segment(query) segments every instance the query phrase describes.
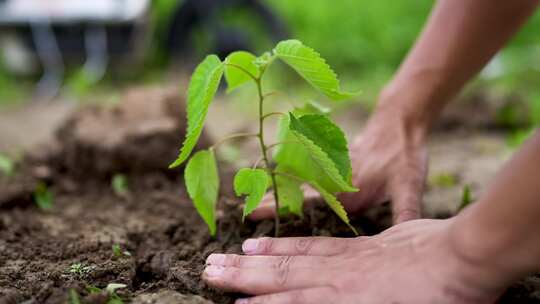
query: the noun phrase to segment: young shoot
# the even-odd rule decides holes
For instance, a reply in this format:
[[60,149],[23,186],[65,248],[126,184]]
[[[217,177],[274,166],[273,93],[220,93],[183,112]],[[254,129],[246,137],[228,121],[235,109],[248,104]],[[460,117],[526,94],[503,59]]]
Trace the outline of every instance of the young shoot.
[[[314,103],[308,103],[301,108],[292,109],[287,113],[265,112],[265,104],[270,93],[264,91],[263,78],[271,65],[278,60],[289,66],[313,87],[329,99],[335,101],[350,99],[358,94],[342,91],[336,74],[319,54],[296,39],[279,42],[273,50],[258,57],[248,52],[240,51],[232,53],[222,62],[216,55],[207,56],[194,71],[188,88],[187,115],[188,123],[186,136],[177,159],[170,167],[175,169],[189,159],[184,172],[187,191],[197,210],[208,226],[212,235],[216,236],[216,207],[219,190],[218,169],[214,150],[219,148],[219,144],[227,140],[241,136],[233,135],[225,138],[207,150],[199,151],[189,158],[201,134],[209,107],[218,89],[221,80],[224,76],[228,85],[228,92],[233,91],[248,83],[253,84],[258,92],[253,106],[258,108],[258,120],[257,133],[240,135],[256,139],[260,148],[260,160],[252,166],[240,169],[234,179],[234,190],[238,196],[245,196],[243,219],[257,208],[266,192],[271,188],[274,197],[276,214],[295,214],[302,217],[303,203],[302,184],[308,184],[319,192],[321,196],[342,221],[356,233],[355,229],[351,226],[346,212],[336,197],[338,193],[359,191],[351,184],[352,173],[347,141],[342,130],[330,120],[327,109]],[[270,144],[265,140],[265,120],[272,116],[280,116],[278,138]],[[275,216],[275,235],[279,236],[280,216]]]
[[128,180],[126,175],[122,174],[116,174],[112,177],[111,182],[111,187],[116,196],[120,197],[124,197],[128,196],[129,192],[129,185]]
[[0,172],[4,175],[8,177],[11,177],[15,172],[15,161],[11,158],[4,154],[0,153]]
[[41,210],[45,211],[49,211],[53,209],[54,205],[54,200],[53,193],[48,189],[47,185],[41,182],[39,182],[34,192],[34,200],[36,204]]

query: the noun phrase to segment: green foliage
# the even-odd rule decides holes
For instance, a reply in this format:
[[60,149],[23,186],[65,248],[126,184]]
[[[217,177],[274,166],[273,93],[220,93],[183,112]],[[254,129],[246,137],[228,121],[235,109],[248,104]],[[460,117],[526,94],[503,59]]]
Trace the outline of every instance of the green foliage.
[[0,172],[6,176],[10,177],[14,174],[15,170],[15,163],[11,158],[4,154],[0,153]]
[[458,209],[458,211],[460,211],[464,209],[468,206],[473,202],[472,194],[471,193],[471,189],[469,185],[465,185],[463,189],[461,201],[461,203]]
[[[243,51],[233,53],[222,62],[214,55],[209,56],[196,68],[188,89],[188,126],[187,135],[178,158],[171,167],[176,167],[186,160],[195,146],[200,135],[209,106],[215,94],[224,73],[230,91],[252,80],[257,87],[259,102],[259,133],[256,134],[262,151],[261,160],[265,169],[258,168],[259,162],[252,168],[246,168],[239,170],[234,179],[234,190],[238,196],[246,195],[243,218],[252,213],[260,204],[268,188],[272,187],[275,193],[277,214],[291,213],[302,217],[303,203],[302,184],[309,184],[318,190],[332,210],[356,233],[349,221],[347,214],[335,195],[341,192],[353,192],[358,191],[351,183],[352,171],[347,142],[343,131],[331,121],[328,115],[330,110],[314,102],[309,102],[286,115],[279,121],[278,140],[273,160],[278,165],[273,168],[268,151],[272,147],[265,144],[264,127],[265,118],[270,114],[264,114],[264,105],[265,95],[262,88],[262,77],[276,58],[282,60],[294,69],[310,84],[331,99],[340,100],[350,98],[354,94],[342,92],[337,76],[316,51],[295,40],[280,42],[275,48],[273,54],[268,52],[259,57]],[[216,236],[216,204],[219,191],[219,179],[214,150],[221,142],[239,135],[219,141],[207,151],[200,151],[190,159],[185,170],[185,180],[188,193],[200,215],[207,224],[212,235]],[[279,216],[277,216],[275,233],[279,232]],[[253,136],[253,134],[242,134],[242,136]]]
[[125,197],[129,192],[129,185],[128,180],[126,175],[122,174],[115,174],[112,179],[111,182],[111,186],[115,194],[120,197]]
[[197,67],[190,81],[188,92],[187,108],[188,124],[186,139],[184,141],[180,154],[177,159],[169,168],[174,168],[182,164],[188,158],[196,144],[201,134],[209,106],[219,86],[220,81],[224,72],[224,65],[216,55],[211,55],[206,57],[204,61]]
[[347,145],[344,135],[340,129],[335,125],[324,115],[306,115],[297,120],[291,113],[290,116],[290,130],[300,144],[300,149],[297,145],[289,145],[291,148],[284,146],[283,150],[291,149],[287,152],[287,157],[276,157],[278,164],[282,165],[296,175],[307,181],[311,181],[315,182],[331,193],[346,192],[354,192],[358,190],[351,185],[351,168]]
[[254,169],[244,168],[239,170],[234,179],[234,189],[237,195],[237,196],[246,195],[243,217],[244,218],[256,209],[263,198],[270,184],[270,179],[266,171],[261,169]]
[[317,190],[328,205],[336,214],[341,220],[347,224],[356,235],[358,235],[357,231],[350,223],[347,213],[341,203],[337,199],[334,195],[315,183],[312,183],[312,186]]
[[348,152],[347,141],[342,130],[333,123],[327,116],[321,115],[306,115],[297,119],[291,114],[290,128],[293,133],[302,135],[317,146],[331,159],[331,163],[338,169],[339,173],[345,181],[350,182],[352,174],[351,163]]
[[215,236],[217,231],[216,224],[216,219],[215,212],[217,200],[219,192],[219,177],[214,151],[198,151],[189,161],[185,170],[185,181],[187,190],[190,197],[192,199],[197,210],[209,227],[211,235]]
[[34,199],[34,200],[38,207],[42,210],[46,211],[50,211],[54,206],[54,198],[53,194],[48,188],[46,184],[39,182],[33,195]]
[[70,289],[69,292],[69,304],[81,304],[80,298],[79,295],[75,289]]
[[68,270],[68,273],[76,276],[77,277],[81,278],[85,276],[93,271],[95,267],[90,265],[85,265],[81,263],[74,263],[72,264],[71,264]]
[[332,100],[341,100],[353,98],[357,93],[350,93],[341,91],[339,82],[335,73],[321,56],[316,51],[304,45],[299,40],[288,40],[279,43],[274,50],[275,55],[299,73],[305,80]]
[[432,178],[430,182],[434,185],[438,187],[444,188],[448,188],[456,186],[458,182],[458,178],[455,174],[447,173],[442,173],[438,175],[437,175]]
[[130,257],[131,255],[132,254],[128,251],[123,251],[120,245],[118,244],[113,244],[112,246],[112,250],[113,254],[116,258],[120,258],[124,256],[126,256]]
[[109,283],[104,290],[100,288],[90,285],[86,286],[86,288],[90,294],[99,294],[104,292],[105,291],[108,295],[109,297],[106,303],[107,304],[122,304],[125,302],[116,294],[116,290],[126,288],[127,286],[126,284],[114,283]]
[[228,92],[232,91],[246,83],[253,80],[248,73],[256,77],[259,77],[259,69],[254,63],[257,58],[256,56],[248,52],[242,51],[238,51],[230,54],[225,60],[226,67],[225,68],[225,76],[228,86]]

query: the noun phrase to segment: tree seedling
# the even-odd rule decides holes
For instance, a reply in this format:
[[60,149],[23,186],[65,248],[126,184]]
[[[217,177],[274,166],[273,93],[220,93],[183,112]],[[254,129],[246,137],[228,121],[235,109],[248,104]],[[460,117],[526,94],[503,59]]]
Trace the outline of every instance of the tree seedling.
[[46,184],[39,182],[34,192],[34,200],[37,206],[42,210],[46,211],[50,211],[54,206],[54,197],[52,193],[48,188]]
[[[265,112],[265,102],[268,96],[275,92],[265,92],[263,88],[263,77],[273,63],[279,60],[293,69],[314,88],[333,101],[339,101],[353,98],[357,93],[343,92],[336,74],[318,53],[297,40],[287,40],[278,43],[272,52],[268,52],[259,57],[244,51],[232,52],[223,62],[215,55],[207,56],[194,71],[188,88],[187,115],[187,134],[177,159],[169,168],[175,168],[188,160],[201,134],[209,107],[218,89],[221,79],[225,77],[230,92],[247,83],[253,83],[257,90],[257,102],[253,105],[258,108],[258,132],[251,134],[233,134],[219,141],[207,150],[198,151],[189,159],[184,172],[185,182],[188,193],[200,215],[207,224],[212,235],[216,236],[216,206],[219,190],[219,180],[217,164],[214,150],[225,141],[241,137],[252,137],[258,140],[261,153],[260,159],[252,167],[240,169],[234,179],[234,190],[238,196],[246,196],[243,219],[257,208],[268,189],[272,189],[275,202],[276,214],[292,213],[302,217],[303,193],[301,186],[307,184],[316,189],[336,215],[355,232],[343,207],[336,197],[337,193],[358,191],[351,183],[352,173],[347,141],[342,130],[331,121],[325,108],[309,103],[300,108],[293,109],[287,113]],[[268,117],[281,115],[279,126],[277,142],[269,145],[266,141],[264,124]],[[280,216],[275,216],[275,235],[279,234]]]

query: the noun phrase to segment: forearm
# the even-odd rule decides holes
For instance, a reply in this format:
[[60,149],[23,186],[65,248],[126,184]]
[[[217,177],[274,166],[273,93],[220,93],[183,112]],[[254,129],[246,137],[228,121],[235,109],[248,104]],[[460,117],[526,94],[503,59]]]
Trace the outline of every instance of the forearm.
[[463,86],[469,80],[482,69],[493,56],[521,26],[534,10],[539,0],[508,1],[504,0],[440,0],[435,6],[423,32],[396,75],[380,96],[379,110],[390,111],[394,114],[404,116],[405,123],[427,127],[434,121],[444,106]]
[[459,254],[481,269],[488,270],[485,274],[487,281],[492,280],[492,284],[503,286],[531,272],[540,271],[540,129],[503,168],[497,176],[492,184],[478,202],[467,209],[455,219],[451,232],[454,245]]

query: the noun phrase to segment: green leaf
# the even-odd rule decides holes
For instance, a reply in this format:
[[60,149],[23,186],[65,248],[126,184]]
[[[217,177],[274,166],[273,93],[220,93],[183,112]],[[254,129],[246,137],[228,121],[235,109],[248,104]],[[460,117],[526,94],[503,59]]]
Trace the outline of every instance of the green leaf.
[[297,119],[290,113],[290,129],[296,134],[300,134],[304,136],[320,148],[332,161],[345,181],[350,182],[352,174],[351,163],[346,138],[342,130],[337,126],[325,115],[305,115]]
[[347,213],[344,208],[342,204],[337,199],[334,195],[328,192],[322,187],[315,183],[310,184],[317,190],[328,205],[344,223],[348,225],[351,230],[357,235],[359,235],[357,231],[350,223]]
[[460,211],[464,209],[468,206],[473,202],[473,199],[471,193],[471,189],[469,185],[465,185],[463,189],[461,201],[461,203],[458,209],[458,211]]
[[[346,192],[353,192],[358,191],[351,184],[344,180],[333,162],[324,151],[310,140],[301,134],[289,130],[284,140],[285,144],[278,146],[279,149],[274,156],[274,160],[278,163],[279,172],[291,174],[310,182],[316,182],[331,193]],[[283,119],[280,123],[285,123],[291,119],[288,116],[287,119]]]
[[170,165],[171,169],[179,166],[188,158],[196,144],[201,134],[210,103],[211,103],[216,93],[224,71],[224,65],[216,55],[211,55],[206,57],[204,61],[197,67],[191,79],[188,90],[187,113],[188,125],[187,130],[187,134],[179,155],[176,161]]
[[270,52],[265,52],[264,54],[256,58],[253,62],[257,67],[260,73],[263,74],[266,69],[273,61],[275,58],[275,56]]
[[[297,180],[293,178],[283,175],[276,175],[276,183],[277,185],[280,204],[280,208],[286,208],[287,211],[301,217],[303,216],[303,203],[304,197],[303,192],[301,188],[301,183]],[[275,170],[279,171],[279,167]]]
[[[288,143],[284,144],[279,153],[274,158],[285,173],[290,173],[303,179],[310,182],[315,182],[327,191],[331,193],[346,192],[354,192],[358,190],[352,186],[350,179],[351,174],[350,161],[348,157],[347,144],[343,134],[338,127],[331,123],[329,119],[323,115],[308,115],[302,116],[299,120],[290,114],[289,121],[290,119],[289,129],[292,143],[290,143],[289,138],[285,139]],[[313,127],[322,129],[320,130],[312,130]]]
[[333,100],[341,100],[350,99],[359,93],[341,92],[339,81],[336,74],[321,56],[314,50],[304,45],[299,40],[287,40],[279,43],[274,50],[275,55],[291,67],[309,83],[328,97]]
[[122,174],[115,174],[112,179],[111,182],[111,186],[115,195],[119,196],[120,197],[125,197],[129,192],[129,185],[128,180],[126,175]]
[[46,211],[48,211],[52,209],[54,205],[52,192],[50,191],[44,183],[39,183],[36,188],[36,189],[34,193],[34,198],[35,202],[40,209]]
[[214,152],[205,150],[196,153],[189,161],[184,172],[186,188],[190,197],[193,201],[196,209],[208,226],[212,236],[215,236],[217,231],[215,214],[216,204],[218,198],[219,188],[219,177]]
[[293,114],[298,117],[299,117],[310,114],[317,114],[326,115],[330,113],[332,111],[327,107],[326,107],[315,101],[309,101],[302,106],[303,107],[298,107],[293,110]]
[[261,169],[256,169],[244,168],[239,170],[234,179],[234,188],[237,196],[247,195],[245,202],[243,217],[244,218],[256,209],[263,198],[270,184],[270,179],[266,171]]
[[242,51],[238,51],[230,54],[225,60],[225,76],[228,86],[227,92],[231,92],[245,83],[254,80],[245,72],[248,72],[255,77],[259,77],[259,68],[253,63],[257,58],[256,56],[248,52]]

